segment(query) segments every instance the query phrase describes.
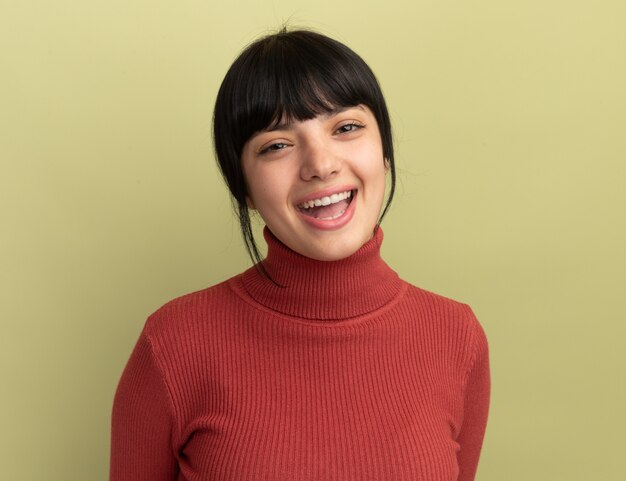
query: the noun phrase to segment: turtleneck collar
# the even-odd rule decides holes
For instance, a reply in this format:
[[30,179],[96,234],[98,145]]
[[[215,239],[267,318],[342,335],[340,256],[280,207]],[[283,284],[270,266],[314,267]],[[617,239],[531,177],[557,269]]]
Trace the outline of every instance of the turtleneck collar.
[[263,233],[268,245],[268,253],[262,265],[279,286],[264,277],[253,267],[244,272],[241,277],[244,289],[257,302],[275,311],[291,316],[312,320],[336,321],[369,313],[387,304],[401,291],[402,283],[398,276],[381,258],[380,249],[383,238],[383,231],[378,227],[373,237],[351,256],[335,261],[321,261],[309,258],[290,249],[274,236],[266,226]]

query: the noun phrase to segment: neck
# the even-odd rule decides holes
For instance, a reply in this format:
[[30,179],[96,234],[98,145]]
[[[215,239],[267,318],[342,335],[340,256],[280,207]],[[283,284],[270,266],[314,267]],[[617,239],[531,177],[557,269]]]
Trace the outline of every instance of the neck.
[[274,282],[261,275],[255,267],[249,269],[241,276],[244,286],[249,295],[262,305],[286,315],[313,320],[335,321],[367,314],[385,305],[397,295],[402,284],[396,273],[381,259],[380,250],[383,238],[382,230],[378,228],[373,237],[351,256],[335,261],[321,261],[302,256],[286,246],[265,227],[264,236],[268,245],[268,253],[262,265]]

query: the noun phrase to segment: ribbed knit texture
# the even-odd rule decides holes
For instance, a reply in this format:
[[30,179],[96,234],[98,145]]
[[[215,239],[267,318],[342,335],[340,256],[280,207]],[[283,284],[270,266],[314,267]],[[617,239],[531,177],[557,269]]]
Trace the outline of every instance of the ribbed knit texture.
[[381,230],[352,256],[336,262],[322,262],[303,257],[283,245],[266,229],[268,252],[265,267],[280,288],[252,269],[223,283],[170,301],[149,317],[119,381],[113,404],[110,473],[110,481],[469,481],[474,480],[487,421],[490,392],[488,345],[483,329],[467,305],[405,283],[380,259]]

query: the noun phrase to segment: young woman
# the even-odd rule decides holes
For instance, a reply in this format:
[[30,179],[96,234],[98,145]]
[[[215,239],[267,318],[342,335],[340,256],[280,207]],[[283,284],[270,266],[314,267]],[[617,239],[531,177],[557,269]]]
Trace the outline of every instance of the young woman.
[[[379,256],[383,235],[379,224],[393,197],[395,172],[390,122],[383,95],[371,70],[358,55],[341,43],[311,31],[283,31],[258,40],[244,50],[228,71],[218,94],[214,116],[214,140],[218,162],[233,197],[248,250],[256,265],[221,284],[171,300],[149,317],[120,379],[113,406],[110,481],[244,481],[471,481],[475,476],[487,420],[490,391],[488,346],[485,334],[469,306],[405,283]],[[268,255],[261,261],[249,219],[253,209],[264,219]],[[390,176],[391,187],[384,209],[386,176]]]

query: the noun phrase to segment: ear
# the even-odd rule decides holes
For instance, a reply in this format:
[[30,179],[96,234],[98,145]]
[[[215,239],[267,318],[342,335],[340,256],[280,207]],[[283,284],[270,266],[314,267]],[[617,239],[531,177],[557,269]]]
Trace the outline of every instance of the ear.
[[386,173],[389,171],[390,167],[390,163],[388,158],[384,158],[384,166]]
[[246,197],[246,203],[248,208],[252,210],[256,210],[256,209],[252,200],[251,197],[247,196]]

